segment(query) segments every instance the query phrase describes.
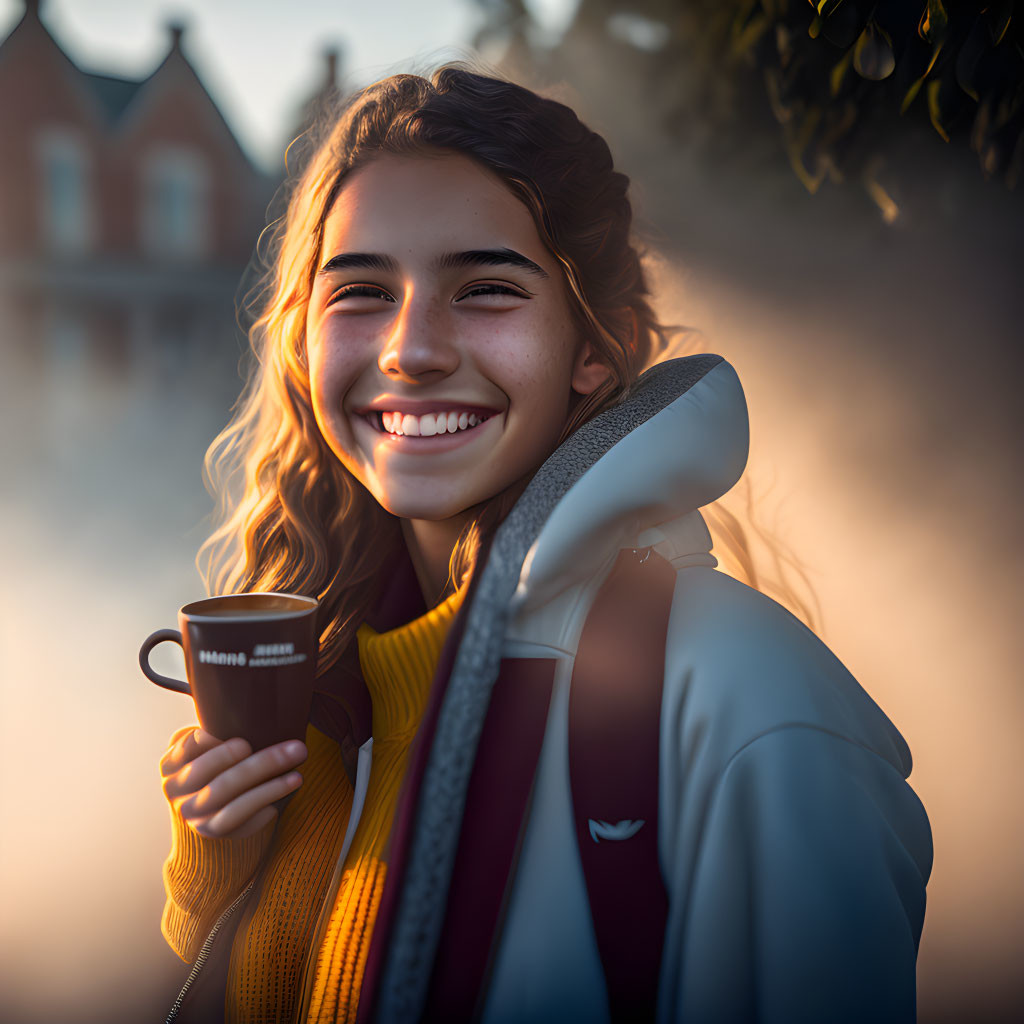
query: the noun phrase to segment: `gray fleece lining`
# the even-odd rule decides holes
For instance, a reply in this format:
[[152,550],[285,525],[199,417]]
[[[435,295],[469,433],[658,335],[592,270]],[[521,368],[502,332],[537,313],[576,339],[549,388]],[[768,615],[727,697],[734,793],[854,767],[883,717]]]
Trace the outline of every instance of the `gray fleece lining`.
[[651,368],[637,380],[626,399],[576,430],[542,465],[497,532],[470,608],[442,707],[422,783],[405,874],[379,990],[376,1020],[387,1024],[419,1020],[423,1010],[443,920],[467,788],[499,664],[509,608],[526,555],[555,506],[568,490],[609,448],[681,396],[723,360],[718,355],[699,355],[671,360]]

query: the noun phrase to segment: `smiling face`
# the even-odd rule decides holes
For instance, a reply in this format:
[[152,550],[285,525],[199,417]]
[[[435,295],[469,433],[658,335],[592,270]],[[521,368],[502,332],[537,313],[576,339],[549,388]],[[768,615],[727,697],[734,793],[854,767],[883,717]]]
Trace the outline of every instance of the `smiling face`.
[[529,211],[497,177],[467,157],[448,153],[432,156],[381,155],[346,178],[325,223],[323,247],[307,313],[306,340],[314,414],[324,438],[337,457],[389,513],[411,520],[451,520],[504,490],[540,465],[555,447],[567,418],[572,392],[590,393],[609,375],[574,328],[560,266],[541,241]]

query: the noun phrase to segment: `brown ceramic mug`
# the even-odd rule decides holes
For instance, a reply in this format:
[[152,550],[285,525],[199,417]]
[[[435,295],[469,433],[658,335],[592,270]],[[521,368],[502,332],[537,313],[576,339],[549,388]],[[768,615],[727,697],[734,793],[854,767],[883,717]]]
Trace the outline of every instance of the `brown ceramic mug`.
[[[142,672],[155,684],[193,697],[201,727],[222,741],[239,735],[249,741],[254,751],[288,739],[304,739],[311,706],[318,651],[315,599],[291,594],[251,592],[214,597],[186,604],[177,613],[180,630],[160,629],[143,641],[139,656]],[[149,664],[150,650],[163,641],[174,641],[183,647],[188,683],[159,674]]]

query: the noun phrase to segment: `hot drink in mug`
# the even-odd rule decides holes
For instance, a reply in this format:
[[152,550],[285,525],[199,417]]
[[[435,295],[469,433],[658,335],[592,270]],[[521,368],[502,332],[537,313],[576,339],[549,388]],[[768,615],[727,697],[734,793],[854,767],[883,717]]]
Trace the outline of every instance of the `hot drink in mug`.
[[[161,629],[149,636],[140,649],[140,665],[145,675],[157,685],[193,696],[202,728],[222,741],[240,735],[250,743],[254,751],[288,739],[304,739],[311,706],[318,651],[315,599],[291,594],[254,592],[213,597],[184,605],[178,612],[179,630]],[[188,683],[157,673],[148,662],[151,649],[163,641],[177,642],[183,647]]]

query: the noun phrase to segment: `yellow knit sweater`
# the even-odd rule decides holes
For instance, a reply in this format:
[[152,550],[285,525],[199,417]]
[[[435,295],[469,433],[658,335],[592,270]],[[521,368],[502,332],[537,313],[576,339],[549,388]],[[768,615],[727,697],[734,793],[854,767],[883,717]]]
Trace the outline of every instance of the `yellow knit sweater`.
[[[445,636],[464,594],[460,592],[414,621],[380,635],[366,624],[357,631],[360,664],[372,701],[372,765],[364,808],[333,895],[330,890],[354,797],[337,744],[310,725],[306,738],[310,756],[301,768],[303,782],[275,826],[245,840],[216,840],[199,837],[172,813],[172,850],[163,870],[168,900],[161,925],[167,941],[184,960],[192,962],[216,918],[247,884],[264,855],[269,856],[261,898],[242,917],[231,952],[225,1018],[232,1024],[265,1024],[296,1019],[305,976],[309,989],[306,1022],[354,1022],[367,954],[386,875],[389,836],[411,744],[422,717]],[[330,911],[320,912],[329,899]]]

